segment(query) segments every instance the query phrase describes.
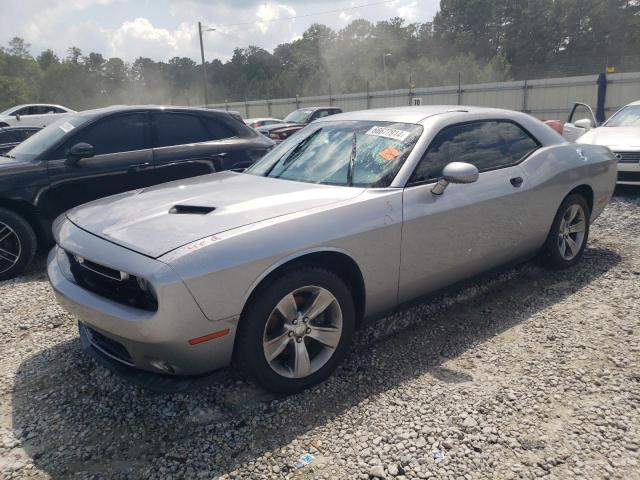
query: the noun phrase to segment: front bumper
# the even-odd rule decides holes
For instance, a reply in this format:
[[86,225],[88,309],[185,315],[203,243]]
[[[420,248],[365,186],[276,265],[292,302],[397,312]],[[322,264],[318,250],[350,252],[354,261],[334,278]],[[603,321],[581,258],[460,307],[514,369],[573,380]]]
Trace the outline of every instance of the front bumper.
[[[228,365],[231,360],[237,319],[211,321],[205,316],[183,282],[168,265],[107,242],[80,229],[66,221],[56,236],[58,241],[66,250],[100,264],[123,270],[150,280],[158,296],[158,311],[146,311],[113,301],[83,288],[77,284],[63,263],[64,255],[59,255],[60,246],[55,247],[48,256],[47,269],[49,279],[60,305],[77,318],[81,325],[94,332],[104,342],[94,342],[85,334],[83,339],[95,349],[99,346],[101,355],[123,366],[152,372],[179,376],[204,374]],[[227,329],[227,334],[213,340],[192,345],[189,340]],[[105,342],[116,348],[104,348]]]

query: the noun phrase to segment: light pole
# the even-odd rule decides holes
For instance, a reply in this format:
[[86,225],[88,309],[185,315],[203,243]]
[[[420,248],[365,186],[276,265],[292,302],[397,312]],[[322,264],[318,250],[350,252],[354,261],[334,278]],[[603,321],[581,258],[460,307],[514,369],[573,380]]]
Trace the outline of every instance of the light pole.
[[202,68],[203,77],[204,99],[205,108],[208,103],[207,80],[206,66],[204,54],[202,32],[205,31],[215,31],[215,28],[203,27],[201,23],[202,22],[198,22],[198,28],[200,47],[201,52]]
[[387,90],[389,89],[388,84],[387,72],[386,65],[386,57],[393,55],[390,53],[386,53],[382,55],[383,63],[383,70],[385,86],[385,90]]

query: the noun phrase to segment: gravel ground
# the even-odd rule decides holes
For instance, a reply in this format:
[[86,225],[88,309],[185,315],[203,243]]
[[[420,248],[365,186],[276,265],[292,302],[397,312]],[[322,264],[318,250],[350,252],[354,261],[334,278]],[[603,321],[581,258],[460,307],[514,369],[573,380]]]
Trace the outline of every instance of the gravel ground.
[[[467,287],[366,327],[343,367],[327,383],[290,398],[275,397],[226,372],[217,383],[194,392],[167,395],[153,393],[130,385],[81,354],[74,320],[57,306],[43,272],[43,258],[26,276],[0,284],[0,478],[294,478],[298,479],[403,478],[640,478],[640,190],[621,189],[594,227],[583,261],[570,271],[550,272],[532,263],[486,278]],[[298,469],[294,463],[306,452],[315,456],[310,464]]]

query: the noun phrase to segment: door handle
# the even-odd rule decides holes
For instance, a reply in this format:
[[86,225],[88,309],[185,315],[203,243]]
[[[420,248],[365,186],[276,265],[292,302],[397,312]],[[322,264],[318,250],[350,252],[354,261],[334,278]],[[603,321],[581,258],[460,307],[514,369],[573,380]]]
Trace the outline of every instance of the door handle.
[[151,162],[148,162],[144,163],[130,166],[128,170],[131,172],[138,172],[153,168],[153,164]]
[[510,179],[510,183],[515,187],[517,188],[521,186],[523,182],[523,178],[521,177],[515,177]]

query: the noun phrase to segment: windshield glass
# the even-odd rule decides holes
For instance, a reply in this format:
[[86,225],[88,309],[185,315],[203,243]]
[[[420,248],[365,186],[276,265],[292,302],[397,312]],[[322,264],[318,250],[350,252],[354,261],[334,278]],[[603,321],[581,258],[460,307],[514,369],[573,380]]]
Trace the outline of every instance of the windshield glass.
[[7,155],[21,159],[31,159],[36,157],[55,144],[65,135],[86,122],[91,118],[87,116],[76,115],[63,118],[48,126],[36,133],[20,144],[12,149]]
[[318,184],[365,187],[385,187],[389,185],[410,153],[422,132],[422,126],[413,124],[386,122],[356,121],[337,121],[310,125],[286,141],[282,143],[246,171],[250,174]]
[[289,123],[306,123],[311,115],[313,110],[302,109],[298,110],[292,112],[284,118],[284,122]]
[[612,117],[609,120],[604,126],[609,127],[640,127],[640,105],[636,105],[632,106],[628,106],[624,108],[617,113]]

